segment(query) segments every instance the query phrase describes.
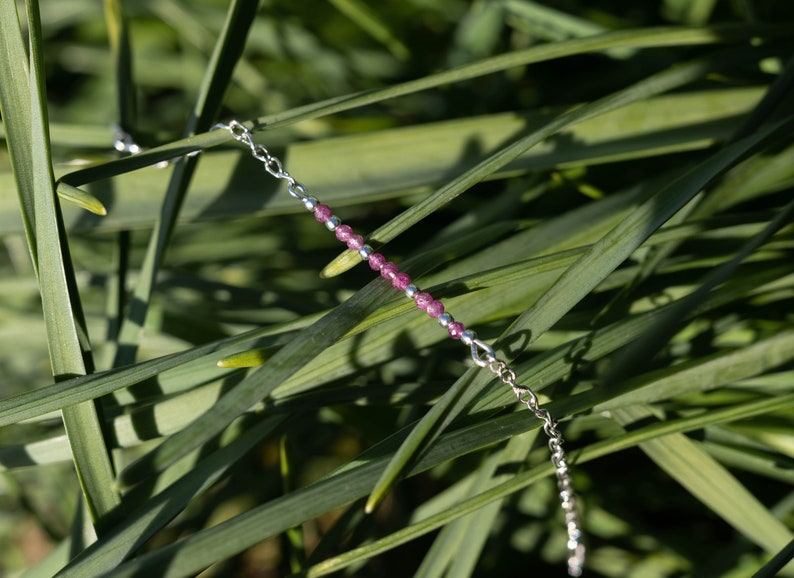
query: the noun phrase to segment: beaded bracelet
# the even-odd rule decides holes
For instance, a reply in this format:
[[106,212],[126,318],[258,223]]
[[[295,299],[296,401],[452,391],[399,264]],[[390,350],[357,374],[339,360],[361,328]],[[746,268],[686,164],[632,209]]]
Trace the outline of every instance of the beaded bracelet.
[[288,173],[278,158],[271,154],[265,146],[255,142],[251,131],[240,122],[233,120],[228,124],[217,124],[212,128],[229,130],[234,139],[248,146],[253,157],[263,163],[266,172],[277,179],[286,181],[289,194],[302,202],[307,210],[311,211],[318,222],[322,223],[349,249],[354,251],[397,290],[402,292],[413,301],[417,308],[424,311],[444,328],[452,339],[459,340],[470,348],[471,358],[476,365],[492,372],[505,384],[511,387],[519,402],[525,405],[543,424],[543,431],[549,439],[550,459],[554,466],[561,505],[564,514],[568,539],[568,572],[570,576],[581,576],[585,557],[585,548],[582,542],[582,532],[571,477],[563,444],[563,438],[548,410],[542,407],[535,393],[529,387],[518,385],[515,371],[502,360],[498,359],[493,348],[477,338],[476,333],[446,312],[443,303],[414,285],[409,275],[399,270],[398,266],[366,244],[364,238],[334,215],[331,208],[308,194],[307,188]]

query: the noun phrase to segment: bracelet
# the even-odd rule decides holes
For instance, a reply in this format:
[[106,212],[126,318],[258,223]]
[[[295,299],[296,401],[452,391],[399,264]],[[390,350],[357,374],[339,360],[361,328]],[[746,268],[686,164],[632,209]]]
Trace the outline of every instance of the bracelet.
[[416,307],[438,321],[452,339],[459,340],[470,349],[471,358],[477,366],[487,369],[496,375],[500,381],[511,388],[520,403],[526,406],[543,424],[543,430],[549,441],[550,459],[553,464],[568,536],[568,572],[570,576],[581,576],[585,557],[585,548],[582,541],[583,535],[572,480],[563,445],[563,437],[549,411],[541,406],[538,398],[531,388],[517,384],[517,373],[504,361],[498,358],[491,346],[477,338],[476,333],[446,312],[443,303],[414,285],[409,275],[400,271],[396,264],[388,260],[365,242],[364,238],[334,215],[331,208],[308,194],[307,188],[284,169],[282,162],[263,145],[255,142],[252,132],[240,122],[233,120],[226,124],[217,124],[212,128],[228,130],[234,139],[248,146],[253,157],[262,163],[266,172],[275,178],[286,181],[288,193],[301,202],[309,212],[351,250],[356,251],[362,260],[391,283],[392,287],[413,300]]

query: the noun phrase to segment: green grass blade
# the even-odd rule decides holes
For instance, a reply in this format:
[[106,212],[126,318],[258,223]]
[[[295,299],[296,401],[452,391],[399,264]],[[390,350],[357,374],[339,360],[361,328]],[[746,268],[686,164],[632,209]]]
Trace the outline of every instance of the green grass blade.
[[[117,354],[114,360],[114,366],[128,365],[134,361],[156,279],[188,187],[197,163],[196,157],[190,157],[177,162],[170,179],[160,214],[151,236],[143,266],[133,294],[133,303],[119,330]],[[246,37],[259,3],[254,0],[236,0],[230,5],[227,19],[217,44],[186,130],[187,135],[209,130],[220,106],[224,91],[231,77],[234,65],[243,49]]]
[[[365,495],[386,461],[399,438],[394,438],[358,458],[356,463],[308,487],[278,499],[231,520],[178,542],[132,560],[114,569],[114,577],[134,576],[148,568],[157,568],[161,575],[170,578],[190,575],[257,542],[286,530],[298,521],[312,518]],[[553,474],[552,464],[544,464],[514,476],[490,490],[360,548],[324,561],[308,569],[306,576],[322,576],[382,553],[428,533],[464,515],[470,514],[489,503],[507,496]],[[573,453],[572,460],[577,464],[632,447],[663,435],[696,430],[707,424],[742,419],[750,416],[788,408],[794,399],[794,393],[688,418],[647,426]],[[508,416],[495,419],[461,430],[446,433],[416,465],[416,472],[440,463],[458,454],[460,448],[475,451],[537,427],[522,411]]]
[[788,565],[794,560],[794,539],[783,548],[766,564],[757,573],[753,574],[753,578],[772,578],[780,575],[781,570]]
[[643,364],[647,363],[681,326],[681,320],[687,318],[689,314],[706,296],[717,285],[726,281],[734,274],[742,261],[747,258],[763,244],[769,241],[780,229],[788,224],[794,211],[794,201],[782,208],[768,226],[752,239],[727,262],[709,273],[702,281],[694,292],[682,300],[661,319],[656,327],[645,333],[643,337],[618,355],[606,381],[610,383],[619,381],[638,370],[637,360],[643,359]]
[[0,448],[0,471],[9,470],[15,468],[30,467],[36,465],[48,464],[71,460],[68,441],[64,435],[52,438],[31,443],[16,447],[6,447]]
[[134,81],[134,75],[128,22],[125,16],[121,0],[104,0],[104,7],[105,17],[111,49],[115,63],[116,81],[116,95],[118,119],[118,127],[128,135],[132,135],[137,127],[137,87]]
[[32,124],[31,114],[29,59],[27,54],[17,11],[17,4],[12,0],[1,0],[0,11],[4,16],[0,21],[0,45],[3,49],[0,53],[0,62],[2,77],[5,81],[0,83],[0,107],[6,138],[19,145],[9,147],[9,155],[13,169],[19,204],[14,210],[15,214],[19,212],[18,206],[22,208],[21,213],[34,268],[37,267],[36,243],[34,237],[35,225],[34,194],[28,188],[34,184],[33,171],[31,132],[30,128]]
[[[502,501],[495,501],[470,516],[462,517],[444,528],[434,541],[433,545],[415,574],[415,578],[425,578],[444,577],[448,571],[450,576],[470,576],[493,528],[502,505]],[[500,468],[509,469],[511,465],[524,462],[537,435],[537,431],[530,434],[511,438],[506,447],[488,458],[483,467],[478,468],[474,474],[475,479],[459,499],[470,498],[508,479],[513,474],[497,473]]]
[[505,12],[520,22],[521,28],[548,40],[561,40],[595,35],[608,32],[607,28],[592,21],[571,15],[559,10],[528,0],[505,0],[504,5]]
[[[771,554],[775,553],[792,540],[793,533],[775,517],[734,477],[694,443],[681,433],[645,442],[639,446],[665,471],[714,512],[730,524],[745,537]],[[627,408],[612,412],[616,419],[623,425],[651,415],[649,411],[642,408]]]
[[347,16],[373,38],[384,45],[398,60],[407,60],[410,56],[410,52],[407,46],[399,40],[389,28],[368,5],[358,0],[329,0],[339,11]]
[[[556,321],[630,255],[654,231],[701,189],[705,182],[683,189],[681,197],[671,202],[669,210],[665,212],[656,199],[646,202],[644,207],[633,212],[609,234],[598,242],[564,273],[561,279],[526,313],[514,325],[511,332],[530,331],[528,345],[552,325],[551,316]],[[696,79],[710,68],[710,64],[696,63],[651,78],[617,94],[581,108],[508,147],[442,189],[427,201],[416,205],[392,222],[391,231],[402,230],[423,216],[437,210],[437,205],[446,202],[491,172],[494,168],[514,158],[526,148],[571,123],[621,106],[627,103]],[[382,474],[367,503],[369,512],[382,500],[418,453],[430,442],[435,429],[451,422],[469,398],[457,390],[459,382],[428,413]],[[718,171],[726,170],[725,161],[718,165]],[[653,220],[657,223],[652,228],[643,224]],[[389,238],[389,224],[380,231],[387,230],[385,239]],[[744,144],[739,154],[745,154],[748,144]],[[382,241],[384,237],[377,233],[373,236]],[[620,237],[626,237],[621,243],[615,240]],[[564,303],[553,303],[559,297]],[[444,422],[436,424],[443,417]]]
[[139,363],[129,367],[90,375],[76,377],[7,398],[0,402],[0,427],[39,417],[60,409],[100,397],[121,389],[127,388],[152,378],[169,369],[175,368],[192,360],[199,359],[217,350],[218,344],[212,343],[183,352]]
[[354,326],[366,314],[372,312],[383,299],[389,289],[384,283],[376,281],[339,307],[319,320],[271,357],[267,363],[250,375],[222,398],[202,416],[178,433],[170,437],[155,449],[132,464],[120,474],[121,484],[131,484],[137,482],[169,465],[222,431],[228,424],[255,404]]
[[[42,36],[37,2],[27,4],[31,52],[31,82],[34,178],[36,219],[36,235],[39,278],[53,374],[58,379],[84,374],[93,367],[84,317],[69,258],[69,252],[56,195],[50,152],[45,84],[43,74]],[[94,401],[62,409],[64,426],[68,437],[78,475],[91,518],[100,534],[119,515],[121,500],[114,483],[115,473]]]
[[[310,486],[276,499],[261,507],[250,511],[226,523],[195,535],[180,544],[174,544],[134,559],[112,570],[113,574],[119,576],[132,576],[143,567],[157,566],[162,576],[185,576],[263,539],[268,535],[285,531],[299,522],[339,506],[364,495],[384,464],[384,456],[372,452],[353,467],[344,469]],[[448,459],[462,447],[485,447],[518,432],[514,427],[489,427],[472,431],[454,432],[446,442],[437,446],[417,467],[421,470]],[[220,539],[212,536],[220,532]]]
[[272,128],[356,108],[409,94],[471,79],[516,67],[557,59],[577,54],[605,51],[616,48],[641,48],[692,45],[704,45],[740,42],[756,35],[769,38],[785,36],[789,33],[786,25],[768,25],[754,26],[731,24],[699,27],[666,28],[662,27],[613,32],[596,36],[537,46],[485,59],[419,79],[383,89],[335,98],[283,112],[258,118],[255,126]]
[[61,182],[57,187],[58,196],[63,200],[89,211],[97,215],[102,216],[107,215],[107,210],[98,198],[83,190]]
[[[377,247],[386,243],[456,198],[465,191],[494,173],[534,146],[569,127],[633,103],[693,82],[725,64],[724,55],[710,59],[688,63],[650,77],[619,92],[561,115],[541,128],[503,148],[464,173],[372,233],[370,239]],[[326,276],[340,273],[356,264],[356,255],[346,251],[323,271]]]
[[[734,350],[730,350],[656,372],[647,373],[635,379],[622,382],[616,387],[610,387],[609,400],[596,406],[595,410],[600,412],[638,404],[649,404],[691,393],[710,390],[722,386],[731,381],[761,375],[768,371],[791,361],[794,356],[794,333],[783,331],[773,336]],[[668,311],[658,317],[664,319],[669,311],[674,311],[676,307],[671,307]]]
[[188,472],[157,495],[146,500],[135,510],[130,512],[123,522],[117,525],[105,539],[82,552],[61,571],[57,576],[97,576],[105,573],[112,574],[117,565],[137,549],[157,531],[183,510],[189,502],[208,488],[224,474],[243,455],[248,452],[279,424],[284,417],[270,417],[261,420],[232,442],[194,465]]
[[[624,47],[645,48],[654,47],[732,43],[739,42],[758,36],[772,38],[789,35],[788,25],[768,25],[754,26],[731,24],[696,28],[653,28],[615,32],[594,37],[538,46],[490,58],[391,87],[338,97],[258,118],[254,126],[272,129],[302,121],[329,115],[434,88],[530,64],[538,63],[573,55]],[[155,164],[204,148],[209,148],[230,141],[229,133],[217,132],[189,137],[128,158],[77,171],[64,178],[69,183],[76,186]]]
[[612,271],[630,255],[652,234],[708,184],[735,164],[753,153],[759,147],[777,140],[788,124],[784,123],[766,129],[726,147],[645,202],[616,227],[596,243],[563,275],[555,286],[531,309],[514,324],[512,331],[530,331],[531,338],[536,338],[553,325],[559,318],[602,281],[608,273]]
[[[419,187],[438,187],[452,173],[474,164],[529,127],[548,123],[554,116],[543,113],[489,115],[465,119],[292,144],[285,152],[295,173],[314,190],[322,191],[322,200],[335,206],[377,200]],[[691,92],[649,98],[570,127],[565,131],[569,138],[540,143],[491,177],[502,178],[514,173],[552,168],[606,163],[703,148],[728,138],[741,118],[763,94],[762,90],[755,88]],[[267,215],[298,210],[293,199],[281,194],[264,195],[260,183],[261,172],[251,163],[235,163],[239,152],[213,151],[203,156],[181,214],[184,221],[207,218],[206,207],[214,204],[224,211],[223,216]],[[117,193],[114,208],[108,218],[91,222],[74,213],[66,213],[69,226],[102,230],[151,225],[156,218],[168,177],[166,170],[139,171],[113,179]],[[9,232],[18,228],[16,210],[0,205],[0,225]],[[362,159],[357,172],[327,170],[328,166],[340,165],[352,158]],[[107,168],[119,162],[139,162],[136,156],[100,165]],[[473,151],[465,144],[474,141],[481,143],[481,151]],[[230,200],[226,208],[219,202],[222,195]],[[405,160],[398,165],[392,161],[396,156]],[[62,179],[59,188],[70,183]]]
[[[366,545],[328,559],[307,569],[306,575],[313,577],[327,575],[380,554],[443,526],[464,515],[470,514],[494,500],[499,499],[533,483],[542,477],[552,475],[551,466],[542,465],[520,474],[494,488],[420,521]],[[571,455],[575,464],[584,464],[591,460],[636,446],[648,440],[654,440],[664,435],[697,430],[710,423],[727,422],[786,408],[794,399],[794,393],[781,398],[772,398],[734,408],[705,413],[699,416],[649,425],[620,436],[594,444]],[[524,420],[526,416],[518,413],[509,417],[510,422]],[[494,428],[497,420],[489,427]]]

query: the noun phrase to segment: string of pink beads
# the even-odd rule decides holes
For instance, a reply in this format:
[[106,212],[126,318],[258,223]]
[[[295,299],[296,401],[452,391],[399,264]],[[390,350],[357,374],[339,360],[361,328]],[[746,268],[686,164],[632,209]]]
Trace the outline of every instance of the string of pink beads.
[[313,212],[315,219],[323,224],[335,234],[336,238],[351,250],[357,251],[362,260],[367,261],[371,269],[380,273],[383,278],[389,281],[396,290],[404,292],[409,298],[413,299],[417,308],[424,311],[432,318],[437,319],[440,325],[446,328],[449,335],[452,339],[463,339],[465,343],[469,343],[476,337],[472,331],[467,331],[463,323],[454,320],[450,314],[445,312],[445,308],[442,302],[433,298],[429,293],[420,290],[413,284],[409,275],[400,271],[396,264],[386,259],[382,254],[373,251],[372,247],[366,244],[363,237],[355,233],[351,227],[343,224],[334,214],[328,205],[320,204],[314,197],[306,197],[302,199],[307,209]]

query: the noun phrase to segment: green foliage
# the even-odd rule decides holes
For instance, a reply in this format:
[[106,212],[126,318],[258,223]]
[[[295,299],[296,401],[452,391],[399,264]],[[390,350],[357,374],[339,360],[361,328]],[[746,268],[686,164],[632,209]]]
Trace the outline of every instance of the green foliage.
[[[792,8],[785,3],[692,1],[539,3],[531,0],[291,3],[274,0],[104,2],[104,15],[89,0],[25,4],[0,0],[0,102],[5,146],[0,153],[0,505],[0,574],[12,576],[268,575],[497,576],[562,573],[566,538],[541,425],[492,374],[472,366],[468,351],[379,279],[296,203],[226,131],[209,130],[216,121],[243,120],[301,183],[352,225],[496,349],[559,421],[573,466],[589,549],[586,571],[591,576],[792,576],[794,382],[794,142]],[[114,138],[126,134],[141,150],[114,151]]]

